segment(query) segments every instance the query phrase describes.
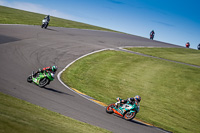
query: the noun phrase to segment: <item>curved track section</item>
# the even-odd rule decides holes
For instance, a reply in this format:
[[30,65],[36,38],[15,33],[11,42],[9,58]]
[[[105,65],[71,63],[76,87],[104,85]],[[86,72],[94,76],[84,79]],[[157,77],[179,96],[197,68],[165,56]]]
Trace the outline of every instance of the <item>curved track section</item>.
[[130,122],[106,113],[105,112],[105,108],[90,101],[67,89],[56,79],[46,88],[40,88],[35,85],[26,82],[26,78],[33,70],[54,64],[58,65],[60,71],[71,62],[81,56],[94,51],[106,48],[113,48],[127,46],[142,46],[165,47],[179,47],[174,45],[155,41],[135,36],[117,33],[97,31],[51,27],[45,30],[40,28],[40,26],[12,25],[0,25],[0,61],[1,63],[0,68],[1,72],[0,83],[0,92],[2,92],[48,109],[84,122],[118,133],[141,132],[143,133],[148,132],[148,133],[163,132],[155,128],[144,125],[135,121]]

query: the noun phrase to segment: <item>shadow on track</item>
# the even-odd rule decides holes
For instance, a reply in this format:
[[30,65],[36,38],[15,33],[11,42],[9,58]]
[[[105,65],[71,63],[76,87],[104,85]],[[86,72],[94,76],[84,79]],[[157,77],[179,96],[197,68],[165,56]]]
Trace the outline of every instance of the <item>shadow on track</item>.
[[122,117],[116,114],[113,114],[114,116],[120,118],[120,119],[124,119],[125,121],[130,122],[136,124],[138,124],[144,126],[153,127],[151,126],[150,126],[141,122],[137,121],[133,119],[129,121],[126,120]]
[[13,37],[2,35],[0,35],[0,44],[2,44],[12,42],[21,40],[21,39]]
[[57,93],[66,95],[70,96],[74,96],[73,97],[75,96],[64,92],[59,91],[51,88],[43,87],[45,89],[49,91],[51,91]]
[[171,132],[158,127],[147,125],[143,123],[137,121],[133,119],[133,120],[130,121],[130,122],[144,126],[151,127],[152,128],[156,128],[166,133],[173,133]]
[[120,118],[120,119],[124,119],[125,121],[129,122],[140,125],[149,127],[153,127],[154,126],[150,126],[146,124],[133,119],[129,121],[126,120],[122,117],[116,114],[113,114],[114,116]]

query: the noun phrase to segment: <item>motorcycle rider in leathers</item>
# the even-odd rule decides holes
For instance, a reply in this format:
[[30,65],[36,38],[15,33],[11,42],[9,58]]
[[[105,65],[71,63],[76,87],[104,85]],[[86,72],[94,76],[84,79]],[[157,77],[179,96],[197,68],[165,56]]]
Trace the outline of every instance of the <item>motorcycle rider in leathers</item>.
[[150,33],[150,39],[152,39],[153,40],[155,33],[153,29]]
[[51,67],[51,66],[43,68],[44,69],[39,69],[35,74],[33,71],[33,77],[36,77],[38,73],[42,72],[42,74],[45,70],[47,72],[54,73],[54,75],[57,70],[57,66],[54,65],[54,66]]
[[[120,105],[121,107],[121,103],[122,104],[128,103],[134,105],[135,103],[138,107],[138,113],[139,111],[139,107],[140,105],[139,104],[141,100],[141,97],[138,95],[134,96],[136,97],[132,97],[125,100],[119,98],[118,96],[117,101],[115,104],[115,106],[117,109]],[[119,105],[119,106],[118,107],[118,105]]]
[[190,47],[190,43],[188,42],[185,44],[188,49]]
[[48,23],[50,20],[50,15],[48,15],[43,19],[47,19]]

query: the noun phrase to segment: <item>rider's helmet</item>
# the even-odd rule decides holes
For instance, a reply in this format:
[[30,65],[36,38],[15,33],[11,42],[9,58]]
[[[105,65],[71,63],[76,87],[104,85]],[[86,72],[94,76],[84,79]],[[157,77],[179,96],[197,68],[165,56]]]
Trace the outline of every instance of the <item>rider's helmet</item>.
[[57,71],[57,66],[53,65],[55,66],[52,66],[52,71],[55,72]]
[[138,95],[137,95],[133,98],[139,102],[141,101],[141,97]]

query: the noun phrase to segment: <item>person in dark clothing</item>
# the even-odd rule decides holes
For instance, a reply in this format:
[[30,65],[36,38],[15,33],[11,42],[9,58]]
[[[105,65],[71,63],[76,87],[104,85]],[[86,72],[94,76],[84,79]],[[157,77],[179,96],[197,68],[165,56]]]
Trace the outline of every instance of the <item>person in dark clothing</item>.
[[46,19],[49,23],[50,19],[50,15],[48,15],[43,19]]
[[150,33],[150,39],[152,39],[153,41],[155,33],[153,29]]

